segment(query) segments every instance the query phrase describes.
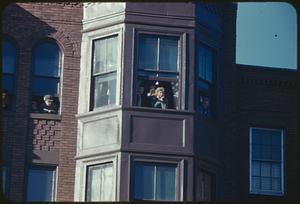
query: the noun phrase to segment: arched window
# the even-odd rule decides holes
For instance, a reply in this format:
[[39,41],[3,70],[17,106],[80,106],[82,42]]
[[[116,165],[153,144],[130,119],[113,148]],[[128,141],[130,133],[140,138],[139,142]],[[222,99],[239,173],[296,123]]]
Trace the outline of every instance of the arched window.
[[[51,41],[45,41],[41,43],[34,47],[32,54],[33,54],[32,67],[33,71],[32,84],[32,112],[38,112],[57,113],[59,108],[60,83],[61,61],[61,54],[60,50],[58,46],[55,42]],[[47,98],[52,101],[50,109],[54,111],[50,112],[45,111],[45,107],[43,107],[45,104],[44,98],[45,100]]]
[[14,90],[14,77],[16,62],[15,64],[16,54],[16,50],[15,46],[12,41],[6,38],[4,38],[2,42],[2,72],[3,76],[2,81],[2,108],[7,110],[11,110],[13,106],[11,105],[13,104],[15,95]]

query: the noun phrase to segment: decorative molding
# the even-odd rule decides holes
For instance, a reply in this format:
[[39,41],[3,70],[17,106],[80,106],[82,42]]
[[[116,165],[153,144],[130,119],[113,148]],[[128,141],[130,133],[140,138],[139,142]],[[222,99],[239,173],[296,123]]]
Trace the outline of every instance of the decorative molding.
[[36,5],[52,5],[50,6],[55,5],[61,5],[66,6],[75,7],[79,8],[83,6],[81,5],[84,3],[78,2],[63,2],[59,3],[59,2],[54,3],[53,1],[53,3],[49,2],[42,2],[40,3],[33,3]]
[[240,76],[239,79],[239,84],[256,85],[268,86],[285,88],[294,87],[296,87],[296,81],[294,81],[286,79],[265,78],[259,78],[252,76]]

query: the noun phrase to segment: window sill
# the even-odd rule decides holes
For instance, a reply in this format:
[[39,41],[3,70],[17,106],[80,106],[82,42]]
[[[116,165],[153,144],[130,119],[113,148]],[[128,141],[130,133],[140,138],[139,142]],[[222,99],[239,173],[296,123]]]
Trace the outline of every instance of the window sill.
[[251,197],[268,197],[272,196],[271,197],[273,196],[280,197],[284,196],[284,193],[280,192],[276,192],[264,191],[253,191],[249,193]]
[[59,120],[60,122],[61,118],[61,115],[57,114],[41,113],[30,113],[30,118],[36,119],[40,119],[55,120]]
[[145,107],[134,106],[130,107],[123,107],[124,110],[132,110],[139,111],[152,112],[163,113],[180,114],[193,114],[195,113],[190,111],[184,110],[168,109],[163,109],[157,108]]

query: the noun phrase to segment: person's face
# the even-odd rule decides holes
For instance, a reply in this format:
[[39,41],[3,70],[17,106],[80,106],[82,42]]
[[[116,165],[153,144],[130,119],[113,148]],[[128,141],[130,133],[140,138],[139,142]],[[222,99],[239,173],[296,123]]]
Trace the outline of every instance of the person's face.
[[204,99],[203,103],[202,104],[204,108],[208,108],[209,106],[209,100],[208,99]]
[[53,102],[52,100],[45,100],[45,103],[47,106],[51,106]]
[[164,96],[164,91],[160,90],[159,92],[158,90],[158,97],[160,98]]

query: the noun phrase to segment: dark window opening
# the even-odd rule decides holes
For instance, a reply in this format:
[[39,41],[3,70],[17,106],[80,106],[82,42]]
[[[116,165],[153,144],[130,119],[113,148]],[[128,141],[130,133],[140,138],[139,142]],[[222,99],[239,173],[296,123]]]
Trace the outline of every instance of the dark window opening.
[[216,59],[214,51],[210,48],[201,44],[202,45],[198,45],[197,54],[197,59],[196,68],[197,66],[196,75],[196,90],[197,88],[196,95],[196,109],[202,119],[208,119],[215,118],[216,101],[215,100],[215,85]]
[[133,184],[134,188],[133,193],[133,200],[147,200],[170,201],[175,201],[177,197],[177,193],[176,193],[178,186],[176,176],[177,178],[177,165],[175,164],[153,163],[143,162],[136,162],[134,166],[134,179]]
[[41,43],[33,49],[33,66],[32,91],[32,96],[31,111],[35,113],[49,113],[56,114],[59,112],[60,102],[59,98],[60,92],[60,83],[61,61],[61,55],[60,50],[56,43],[49,41]]
[[5,38],[2,42],[2,109],[7,110],[12,110],[14,105],[14,99],[15,95],[14,91],[15,75],[14,77],[16,62],[16,50],[15,46],[10,40],[6,39]]
[[180,109],[180,95],[179,76],[180,78],[179,69],[179,37],[167,36],[162,36],[141,34],[139,35],[138,48],[137,77],[135,97],[135,105],[145,107],[149,107],[163,109]]

